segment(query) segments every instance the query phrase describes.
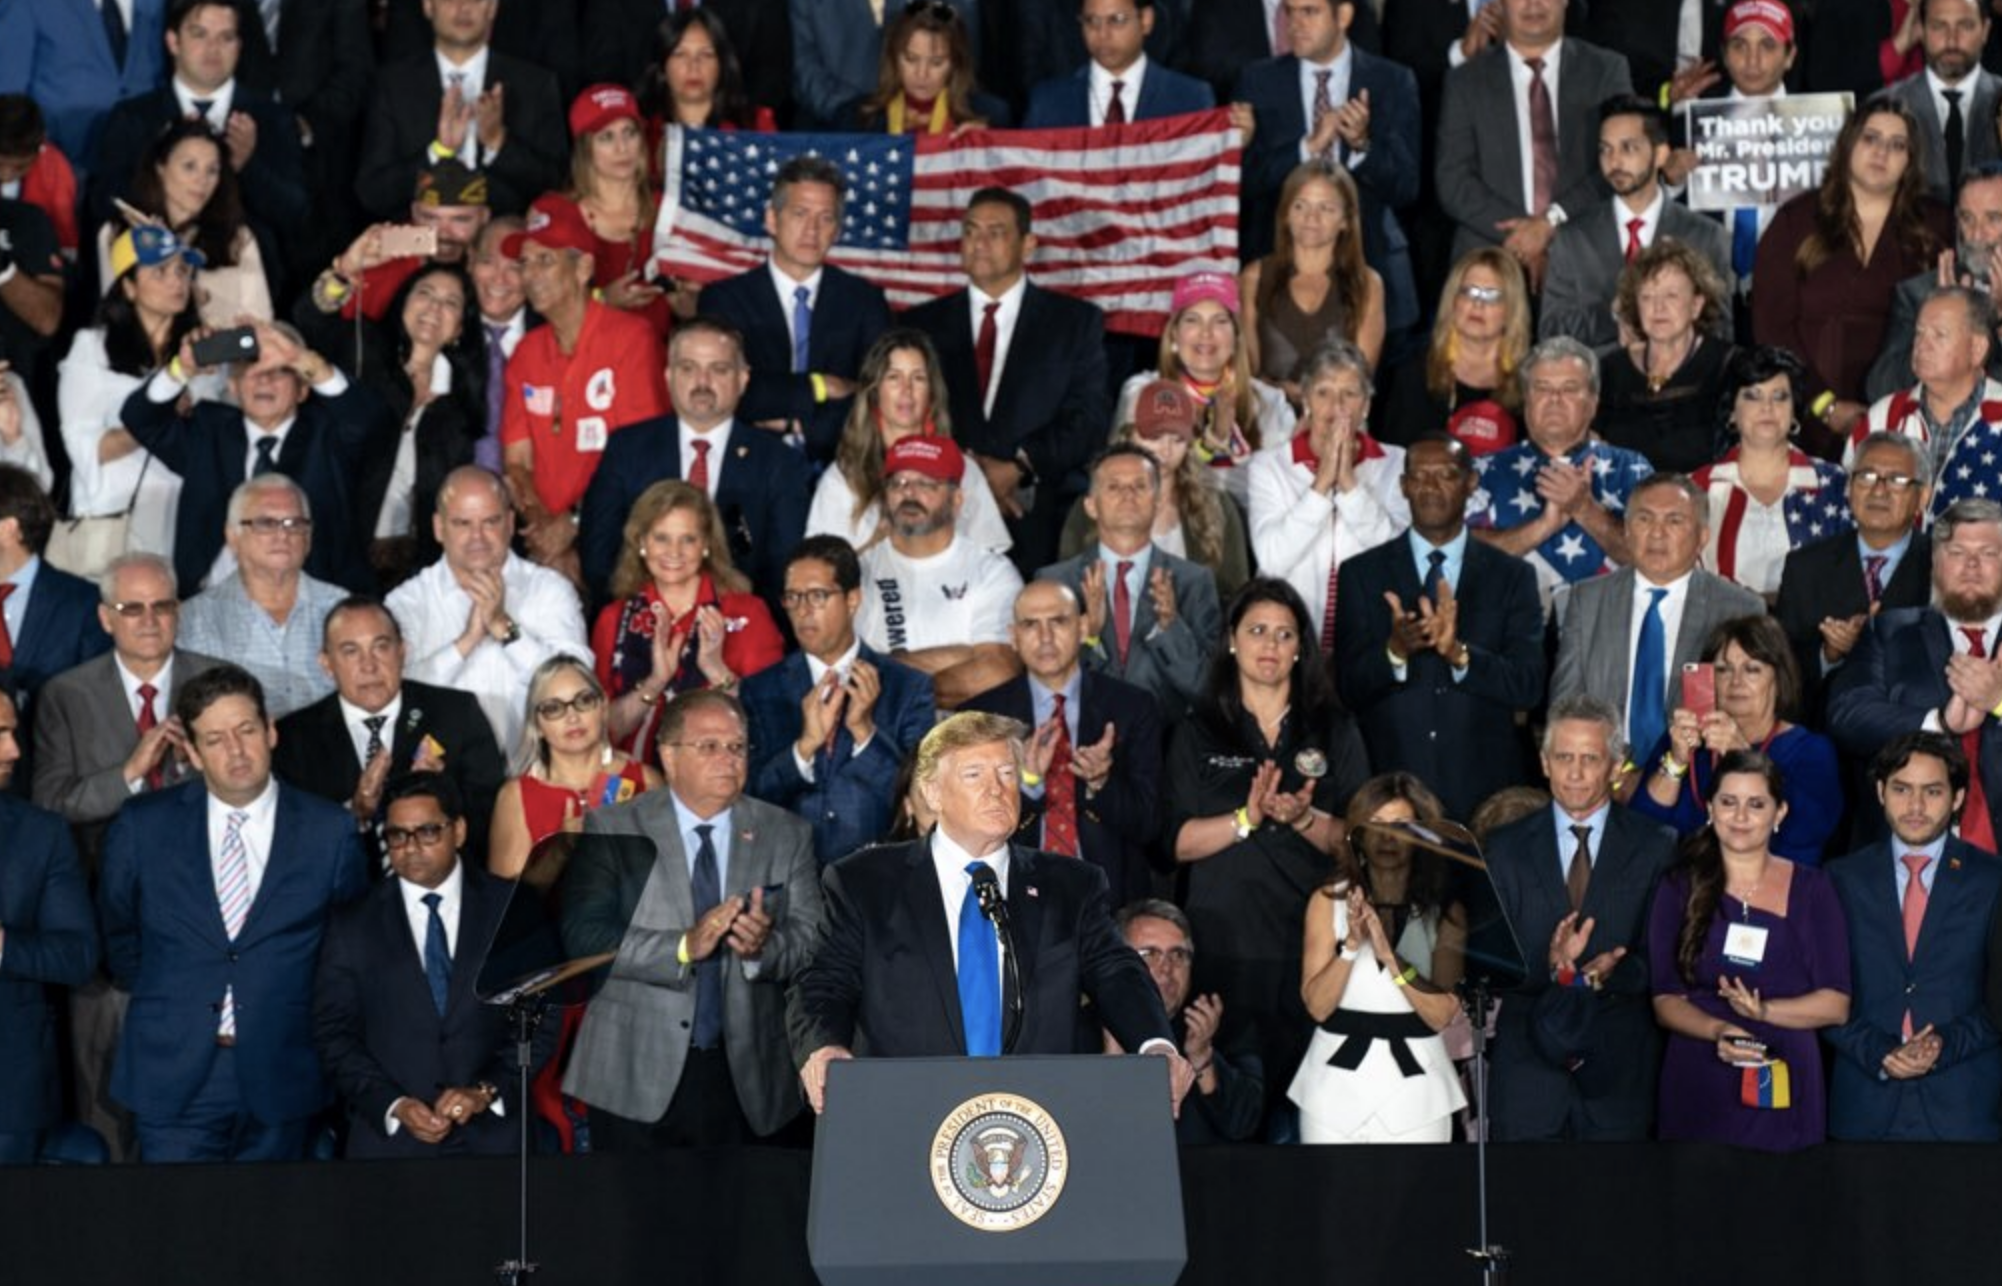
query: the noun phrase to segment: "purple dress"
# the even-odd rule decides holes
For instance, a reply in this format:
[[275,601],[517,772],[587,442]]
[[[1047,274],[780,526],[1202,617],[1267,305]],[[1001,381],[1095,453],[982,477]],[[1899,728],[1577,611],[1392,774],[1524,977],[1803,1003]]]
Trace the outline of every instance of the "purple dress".
[[[1661,1139],[1727,1142],[1770,1151],[1790,1151],[1823,1141],[1826,1127],[1826,1095],[1818,1032],[1786,1029],[1737,1017],[1716,991],[1722,976],[1734,976],[1769,1000],[1791,998],[1824,988],[1850,992],[1846,924],[1832,885],[1821,871],[1795,864],[1788,899],[1788,914],[1781,918],[1725,895],[1709,929],[1693,986],[1684,988],[1676,957],[1688,891],[1687,871],[1672,872],[1657,888],[1650,919],[1650,968],[1657,995],[1680,995],[1707,1015],[1723,1018],[1765,1042],[1770,1056],[1789,1064],[1792,1106],[1784,1110],[1745,1107],[1741,1102],[1742,1071],[1717,1059],[1714,1043],[1670,1033],[1659,1085],[1658,1135]],[[1749,968],[1727,963],[1722,954],[1728,918],[1769,930],[1762,962]]]

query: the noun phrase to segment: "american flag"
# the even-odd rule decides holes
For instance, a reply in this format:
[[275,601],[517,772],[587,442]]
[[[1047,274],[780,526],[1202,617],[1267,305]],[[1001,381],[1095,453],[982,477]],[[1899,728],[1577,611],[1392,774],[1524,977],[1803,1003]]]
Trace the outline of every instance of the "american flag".
[[672,128],[666,141],[665,184],[654,249],[663,273],[706,283],[762,264],[770,248],[763,222],[773,177],[786,161],[801,153],[823,156],[840,166],[849,182],[842,236],[829,260],[876,283],[900,309],[963,287],[958,228],[970,196],[984,186],[1004,186],[1030,200],[1038,248],[1029,268],[1038,285],[1089,300],[1105,310],[1108,329],[1151,336],[1162,330],[1175,281],[1197,270],[1235,271],[1241,148],[1224,109],[1109,127],[1028,131],[967,130],[955,135],[778,134]]

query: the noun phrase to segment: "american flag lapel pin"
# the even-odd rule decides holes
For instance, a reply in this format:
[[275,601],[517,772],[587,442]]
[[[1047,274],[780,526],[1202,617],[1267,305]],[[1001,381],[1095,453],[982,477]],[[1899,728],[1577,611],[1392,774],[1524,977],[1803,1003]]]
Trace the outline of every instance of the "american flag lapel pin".
[[756,833],[754,829],[745,828],[739,832],[739,839],[744,842],[753,842],[756,838]]
[[1033,885],[1027,885],[1025,888],[1025,895],[1031,898],[1035,898],[1039,896],[1039,891],[1037,887]]

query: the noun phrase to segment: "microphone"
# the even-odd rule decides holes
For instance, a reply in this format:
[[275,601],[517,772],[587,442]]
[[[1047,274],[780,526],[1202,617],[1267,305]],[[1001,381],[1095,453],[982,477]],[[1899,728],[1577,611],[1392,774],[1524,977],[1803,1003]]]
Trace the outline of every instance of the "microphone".
[[981,863],[971,877],[972,884],[979,902],[982,914],[1005,936],[1008,929],[1008,910],[996,874],[990,865]]

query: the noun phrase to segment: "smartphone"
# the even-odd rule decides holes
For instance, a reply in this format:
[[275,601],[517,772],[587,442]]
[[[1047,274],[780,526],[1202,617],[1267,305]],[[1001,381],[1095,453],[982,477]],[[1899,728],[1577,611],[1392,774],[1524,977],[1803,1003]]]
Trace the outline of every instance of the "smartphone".
[[383,229],[379,238],[381,252],[385,258],[413,257],[426,258],[436,256],[438,249],[438,233],[435,227],[412,225],[392,225]]
[[1701,721],[1716,710],[1715,668],[1713,663],[1693,662],[1684,665],[1682,683],[1682,706],[1688,709]]
[[235,362],[253,362],[261,355],[254,327],[236,327],[215,332],[192,344],[192,355],[197,365],[206,368],[216,367]]

